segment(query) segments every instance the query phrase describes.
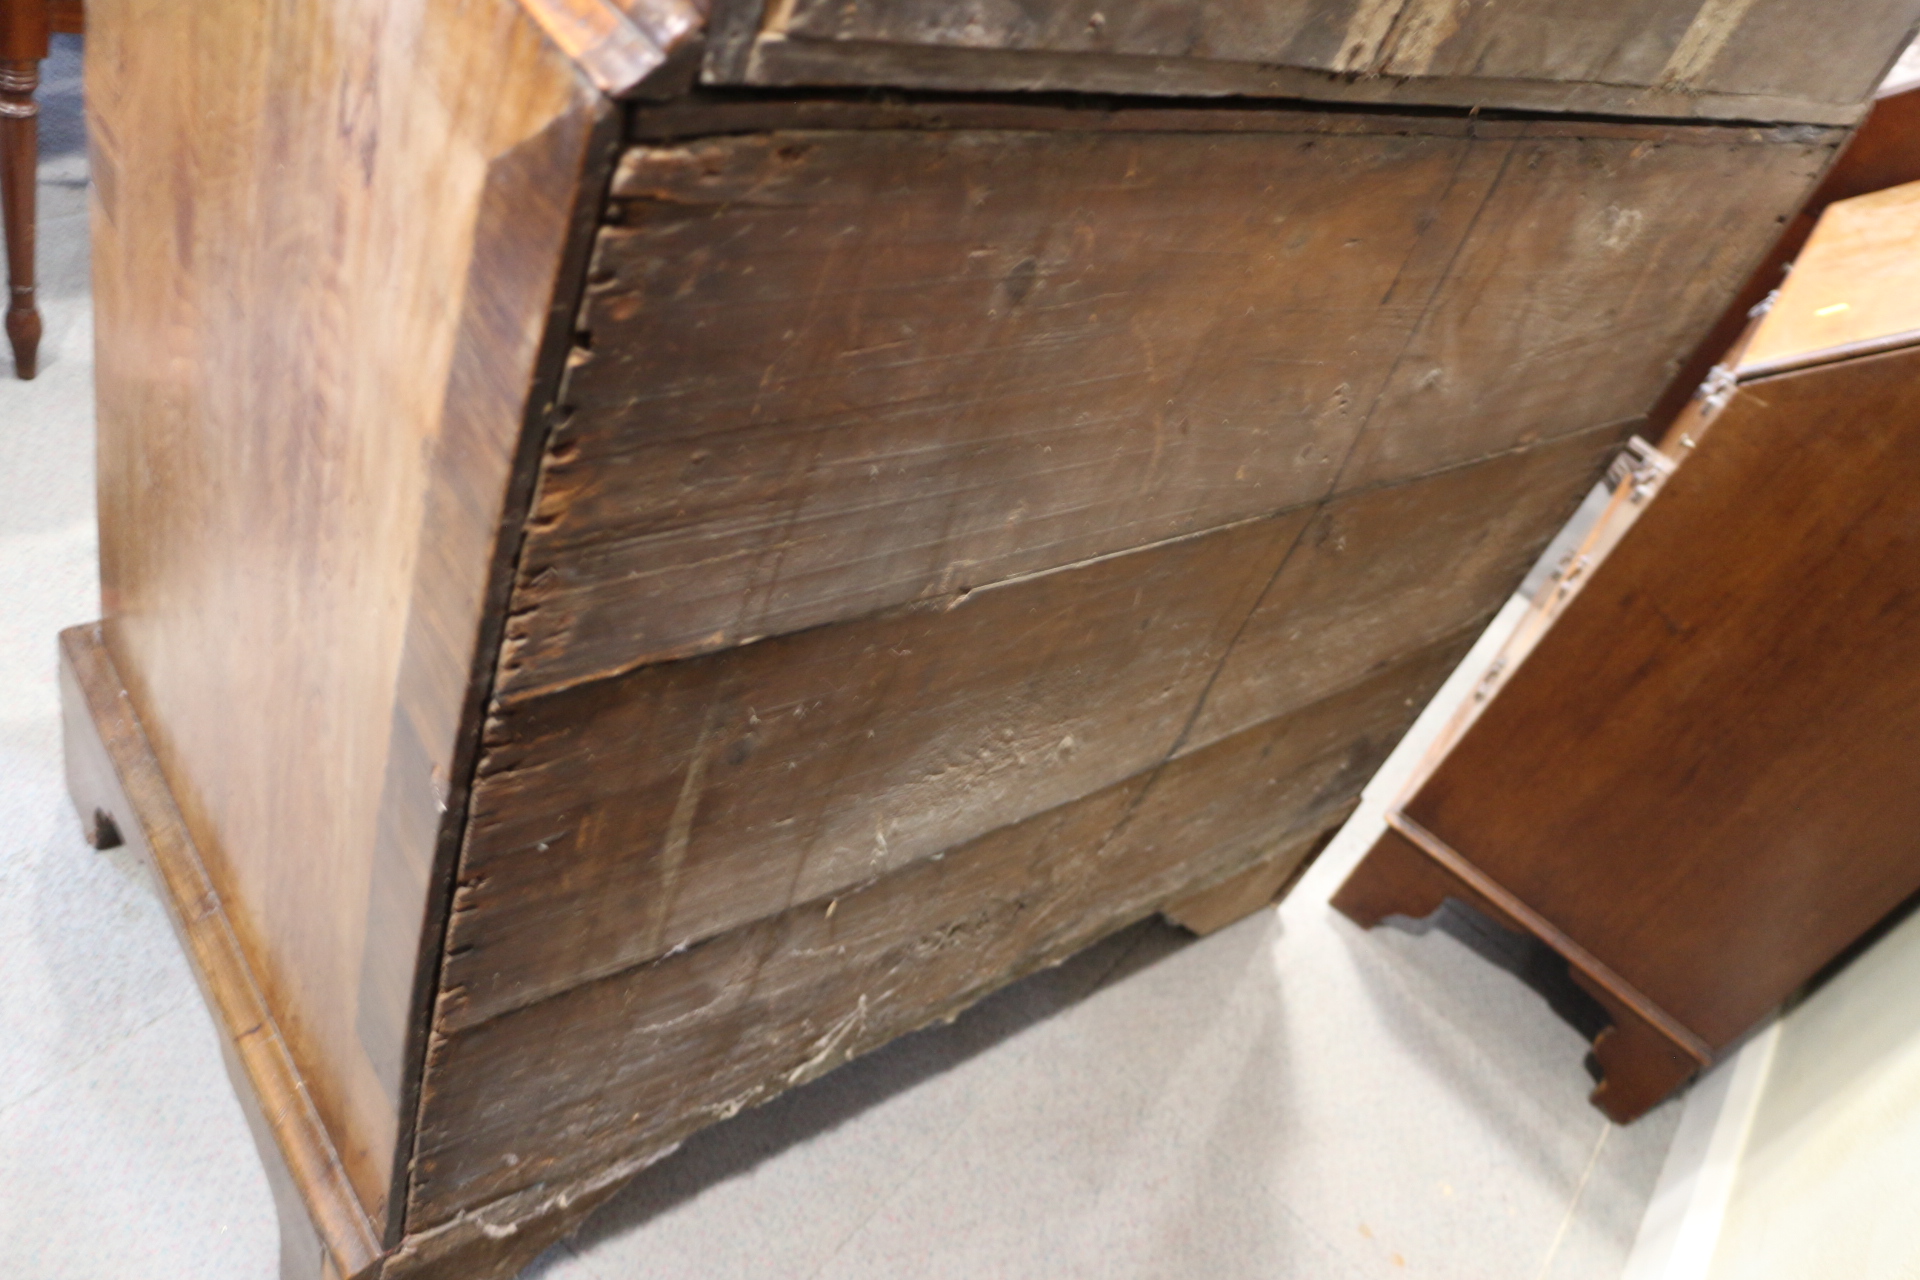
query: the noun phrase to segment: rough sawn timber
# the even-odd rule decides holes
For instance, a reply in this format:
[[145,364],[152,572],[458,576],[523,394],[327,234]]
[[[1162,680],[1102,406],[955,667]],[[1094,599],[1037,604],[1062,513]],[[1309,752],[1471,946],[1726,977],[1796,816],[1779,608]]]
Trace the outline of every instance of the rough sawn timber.
[[[921,115],[922,128],[849,128],[854,109],[809,115],[839,126],[637,145],[621,160],[515,592],[499,688],[515,696],[937,596],[1393,482],[1603,423],[1629,430],[1745,275],[1775,229],[1753,208],[1790,209],[1825,165],[1839,132],[1336,116],[1318,112],[1120,112],[1105,115],[960,105]],[[902,113],[868,113],[869,125],[898,126]]]

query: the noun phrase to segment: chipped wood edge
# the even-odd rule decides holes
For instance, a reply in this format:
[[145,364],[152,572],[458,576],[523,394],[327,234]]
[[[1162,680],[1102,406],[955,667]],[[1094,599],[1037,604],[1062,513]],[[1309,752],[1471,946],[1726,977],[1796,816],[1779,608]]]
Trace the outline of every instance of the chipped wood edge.
[[642,90],[648,78],[698,42],[706,26],[703,6],[691,0],[541,0],[517,0],[523,10],[602,93],[616,97]]
[[[348,1278],[371,1272],[383,1254],[370,1218],[357,1198],[228,919],[95,623],[67,629],[59,637],[67,781],[91,842],[102,848],[124,841],[151,870],[219,1033],[228,1070],[272,1182],[290,1184],[336,1274]],[[285,1217],[283,1210],[283,1254],[292,1246]]]
[[710,59],[705,78],[710,83],[765,87],[830,87],[989,92],[1066,92],[1186,97],[1294,98],[1323,103],[1496,109],[1686,120],[1852,127],[1864,117],[1872,99],[1839,104],[1791,95],[1731,93],[1671,85],[1625,85],[1504,78],[1386,73],[1367,75],[1266,63],[1192,60],[1145,55],[1068,53],[1040,50],[984,50],[953,46],[917,46],[873,40],[819,40],[759,30],[731,62]]

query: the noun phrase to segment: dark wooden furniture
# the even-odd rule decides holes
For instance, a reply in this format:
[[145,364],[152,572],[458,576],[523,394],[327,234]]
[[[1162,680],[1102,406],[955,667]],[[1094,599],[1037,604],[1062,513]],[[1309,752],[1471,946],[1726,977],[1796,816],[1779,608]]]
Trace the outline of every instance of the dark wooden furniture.
[[1423,917],[1452,896],[1553,947],[1613,1019],[1594,1047],[1606,1073],[1592,1100],[1617,1121],[1632,1120],[1725,1050],[1920,885],[1920,669],[1912,641],[1920,621],[1920,534],[1912,502],[1920,461],[1920,182],[1830,205],[1770,312],[1671,439],[1692,454],[1435,768],[1390,815],[1389,829],[1335,897],[1335,905],[1365,926],[1392,914]]
[[47,55],[51,33],[82,33],[84,22],[81,0],[0,0],[0,202],[7,255],[9,295],[5,324],[18,378],[34,378],[42,323],[35,299],[35,230],[38,108],[35,98],[39,81],[39,64]]
[[[104,621],[65,637],[73,792],[94,833],[149,853],[202,973],[283,1196],[288,1275],[492,1277],[509,1273],[681,1138],[1157,910],[1211,928],[1271,897],[1349,811],[1359,788],[1649,406],[1827,165],[1920,2],[1876,0],[1792,29],[1859,71],[1857,93],[1780,34],[1781,6],[1663,4],[1483,77],[1490,28],[1386,25],[1337,69],[1290,72],[1249,99],[1245,68],[1275,62],[1253,33],[1147,54],[1047,46],[1048,80],[1010,84],[991,48],[1027,38],[993,27],[926,76],[878,42],[771,25],[760,5],[472,0],[98,5],[89,29]],[[1264,4],[1260,21],[1372,31],[1382,9]],[[1144,3],[1100,10],[1114,33],[1184,16],[1204,26],[1227,7]],[[876,3],[853,8],[891,33],[916,7]],[[1621,114],[1601,119],[1518,110],[1592,102]],[[1352,110],[1383,96],[1421,111]]]

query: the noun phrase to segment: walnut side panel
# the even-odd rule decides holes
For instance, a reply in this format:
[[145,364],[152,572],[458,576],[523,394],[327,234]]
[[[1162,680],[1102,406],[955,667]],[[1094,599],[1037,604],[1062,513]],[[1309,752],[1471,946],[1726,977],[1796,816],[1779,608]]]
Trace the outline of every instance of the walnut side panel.
[[1079,133],[1041,110],[1027,129],[950,128],[928,107],[919,128],[777,132],[640,146],[623,159],[582,322],[589,339],[565,390],[568,413],[545,460],[500,683],[512,697],[955,592],[1421,474],[1594,426],[1636,422],[1763,249],[1772,226],[1753,210],[1791,211],[1813,181],[1839,135],[1652,126],[1475,124],[1452,120],[1345,119],[1312,112],[1229,113],[1235,131],[1195,137],[1205,113],[1176,113],[1152,132],[1153,112],[1134,112]]
[[67,786],[92,843],[101,848],[125,843],[147,864],[211,1013],[227,1068],[280,1205],[284,1257],[310,1243],[327,1257],[339,1276],[356,1276],[376,1261],[379,1249],[375,1226],[361,1205],[227,918],[223,904],[203,866],[96,625],[69,628],[59,638]]
[[[512,0],[149,5],[110,1],[88,7],[87,91],[91,136],[104,634],[178,807],[318,1110],[369,1215],[385,1223],[402,1124],[390,1046],[363,1046],[358,1011],[366,936],[379,813],[409,627],[442,626],[453,664],[430,679],[461,687],[472,667],[477,618],[415,611],[414,588],[436,447],[451,410],[485,446],[458,477],[477,509],[502,503],[564,237],[537,200],[504,238],[479,224],[496,160],[540,136],[565,174],[597,97]],[[430,533],[471,543],[437,549],[471,576],[488,572],[498,518]],[[439,789],[410,788],[408,802],[436,812],[450,785],[445,739],[427,735],[422,766]],[[453,386],[477,343],[497,380],[476,398]],[[502,291],[466,290],[478,260],[502,272]],[[397,919],[410,963],[422,922]],[[447,598],[481,596],[464,579]],[[542,193],[566,208],[572,191]]]
[[890,1038],[954,1012],[1005,982],[1061,959],[1097,938],[1332,826],[1474,637],[1455,636],[1324,702],[847,890],[802,903],[704,942],[445,1035],[434,1043],[414,1215],[435,1222],[539,1184],[548,1196],[607,1167],[638,1168],[696,1129],[760,1102]]

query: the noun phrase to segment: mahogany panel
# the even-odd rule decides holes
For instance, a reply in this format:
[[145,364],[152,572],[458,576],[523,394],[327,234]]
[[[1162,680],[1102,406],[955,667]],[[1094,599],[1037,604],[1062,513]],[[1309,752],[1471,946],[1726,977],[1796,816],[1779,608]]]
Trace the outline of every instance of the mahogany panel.
[[903,1032],[952,1014],[1006,981],[1063,958],[1095,939],[1295,842],[1307,843],[1347,813],[1351,800],[1475,638],[1465,632],[1424,650],[1362,684],[1314,706],[873,879],[785,907],[768,917],[473,1025],[439,1027],[424,1117],[414,1219],[425,1224],[534,1184],[553,1193],[606,1168],[638,1169],[696,1129],[779,1093]]
[[[576,182],[596,97],[510,0],[267,5],[209,0],[189,5],[90,5],[86,68],[90,131],[104,636],[173,795],[312,1100],[370,1217],[385,1226],[403,1122],[393,1046],[365,1046],[358,1021],[376,832],[404,648],[412,625],[444,627],[456,667],[434,678],[464,687],[513,451],[563,247],[570,194],[538,185]],[[464,607],[425,617],[410,606],[429,490],[458,482],[490,519],[435,528],[457,580],[437,586]],[[480,226],[495,159],[539,136],[550,168],[521,168],[523,221]],[[461,350],[498,378],[458,401],[459,429],[484,446],[450,474],[432,470]],[[438,782],[407,793],[431,832],[447,794],[451,722],[425,739]],[[497,288],[465,289],[474,263],[511,260]],[[410,968],[425,921],[419,911],[395,921]]]
[[1485,712],[1407,807],[1407,812],[1717,1050],[1725,1047],[1920,884],[1912,834],[1920,822],[1920,677],[1911,655],[1920,615],[1920,530],[1910,498],[1920,475],[1920,349],[1909,349],[1747,383],[1723,411],[1708,443],[1681,469]]
[[1914,229],[1920,225],[1920,180],[1840,202],[1827,209],[1769,310],[1733,367],[1743,380],[1792,367],[1920,342],[1920,256],[1912,253]]

